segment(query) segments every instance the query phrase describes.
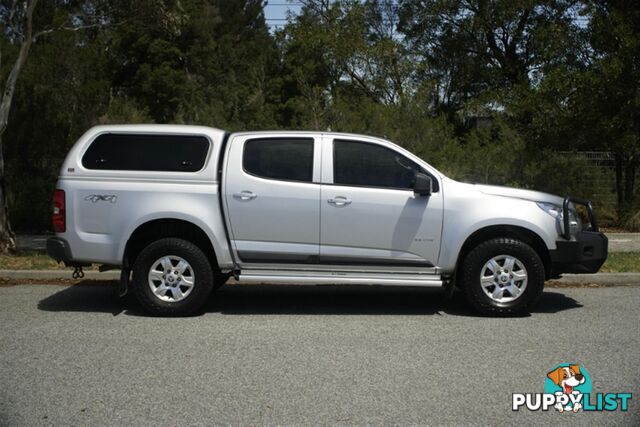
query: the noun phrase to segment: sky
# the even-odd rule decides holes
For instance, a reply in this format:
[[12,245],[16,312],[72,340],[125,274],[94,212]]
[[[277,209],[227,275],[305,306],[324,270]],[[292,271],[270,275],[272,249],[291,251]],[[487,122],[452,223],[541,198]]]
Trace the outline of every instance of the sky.
[[265,7],[265,16],[267,23],[271,28],[273,30],[282,26],[286,23],[287,12],[298,13],[302,6],[300,2],[296,1],[282,0],[268,0],[267,4]]

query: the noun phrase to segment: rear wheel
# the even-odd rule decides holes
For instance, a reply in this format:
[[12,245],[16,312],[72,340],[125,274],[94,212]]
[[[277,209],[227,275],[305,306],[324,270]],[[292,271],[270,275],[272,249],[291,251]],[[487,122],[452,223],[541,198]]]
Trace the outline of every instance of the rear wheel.
[[154,315],[171,316],[185,316],[194,314],[199,311],[208,298],[214,287],[214,277],[211,266],[205,254],[194,244],[186,240],[174,238],[165,238],[152,243],[146,247],[137,257],[133,267],[133,279],[135,295],[145,310]]
[[506,238],[496,238],[482,243],[468,253],[464,260],[462,273],[463,285],[467,299],[474,308],[482,314],[495,315],[508,315],[525,313],[532,309],[539,299],[543,290],[545,273],[544,266],[538,254],[527,244],[516,239]]

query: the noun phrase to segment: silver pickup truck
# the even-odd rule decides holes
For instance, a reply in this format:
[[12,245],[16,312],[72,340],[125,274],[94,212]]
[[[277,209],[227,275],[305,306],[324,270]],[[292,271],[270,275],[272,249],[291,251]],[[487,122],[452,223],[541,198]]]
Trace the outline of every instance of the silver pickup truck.
[[122,268],[120,290],[131,288],[147,312],[160,315],[188,315],[199,311],[212,292],[231,276],[242,282],[314,283],[443,287],[463,290],[470,304],[482,314],[506,315],[530,311],[541,295],[545,280],[565,272],[592,273],[599,269],[607,257],[607,238],[599,231],[591,202],[526,190],[462,183],[449,179],[418,157],[389,141],[367,136],[339,133],[283,131],[230,133],[209,127],[162,125],[94,126],[78,140],[64,161],[53,199],[53,225],[57,235],[46,242],[49,256],[77,269],[97,262],[106,268]]

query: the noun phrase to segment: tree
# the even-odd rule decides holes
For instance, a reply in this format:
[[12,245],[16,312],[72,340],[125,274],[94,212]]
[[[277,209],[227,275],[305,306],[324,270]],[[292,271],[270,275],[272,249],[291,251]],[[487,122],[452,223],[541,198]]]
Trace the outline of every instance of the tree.
[[113,34],[114,41],[110,49],[114,91],[117,97],[126,97],[149,112],[151,119],[156,122],[196,123],[236,129],[246,127],[276,127],[275,108],[278,88],[272,86],[278,73],[278,55],[274,39],[270,35],[264,18],[262,0],[163,0],[130,3],[117,12],[121,16],[137,15],[131,22]]
[[[74,32],[88,28],[101,27],[108,23],[101,14],[105,7],[101,0],[87,1],[60,0],[47,2],[38,7],[39,0],[27,0],[21,1],[14,0],[0,2],[0,35],[2,39],[2,48],[14,52],[15,58],[1,91],[0,106],[0,253],[15,250],[15,236],[12,230],[9,215],[5,168],[3,138],[8,125],[18,79],[26,63],[34,43],[39,39],[58,31],[67,31]],[[38,31],[34,30],[36,24],[42,28]],[[35,15],[36,7],[39,13]]]
[[[345,123],[344,116],[360,113],[360,119],[371,118],[381,112],[394,110],[385,106],[399,106],[413,97],[415,66],[396,30],[398,9],[394,2],[389,0],[349,1],[335,2],[324,0],[305,0],[299,15],[290,21],[286,28],[278,34],[283,57],[284,91],[283,98],[286,102],[283,113],[285,125],[304,125],[318,129],[327,128],[338,129],[364,123],[357,119]],[[366,116],[365,110],[373,114]]]
[[5,179],[5,171],[2,138],[7,127],[17,80],[29,54],[33,38],[33,14],[38,0],[19,2],[13,1],[10,7],[3,5],[0,9],[0,18],[5,24],[4,33],[8,35],[9,39],[13,39],[15,44],[19,46],[17,57],[10,71],[1,93],[0,106],[0,254],[15,249],[15,237],[9,221]]
[[574,14],[577,0],[406,0],[401,6],[400,30],[405,34],[412,48],[423,60],[423,79],[435,81],[439,95],[435,107],[449,114],[451,118],[470,101],[479,101],[486,106],[496,101],[496,90],[508,94],[519,85],[529,86],[544,76],[546,71],[558,64],[575,61],[576,52],[572,37],[575,32]]
[[586,3],[580,11],[580,16],[588,22],[580,32],[576,50],[583,52],[581,59],[577,64],[559,64],[547,70],[541,82],[526,93],[520,91],[518,99],[509,105],[509,113],[525,135],[530,145],[540,148],[569,151],[602,151],[612,153],[614,159],[615,189],[619,222],[623,225],[633,214],[638,202],[636,179],[640,163],[640,8],[635,0],[594,0]]
[[590,49],[589,66],[583,71],[576,75],[576,90],[570,99],[576,119],[582,123],[577,132],[589,147],[612,151],[615,161],[616,190],[620,220],[627,220],[637,206],[637,195],[636,178],[640,163],[640,8],[636,0],[594,0],[589,3],[586,12],[592,16],[588,31]]

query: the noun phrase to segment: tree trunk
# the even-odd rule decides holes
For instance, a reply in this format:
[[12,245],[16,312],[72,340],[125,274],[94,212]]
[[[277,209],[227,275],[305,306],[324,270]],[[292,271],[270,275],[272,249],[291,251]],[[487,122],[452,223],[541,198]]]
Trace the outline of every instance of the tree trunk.
[[0,102],[0,253],[5,253],[16,249],[15,237],[11,228],[9,220],[8,201],[6,191],[6,186],[4,160],[2,138],[8,124],[9,114],[11,107],[18,77],[27,59],[32,42],[33,34],[32,28],[33,18],[33,12],[38,0],[32,0],[27,6],[25,17],[23,38],[19,53],[5,84]]
[[615,181],[617,201],[619,213],[621,208],[624,203],[623,176],[623,161],[621,157],[621,153],[617,152],[616,151],[615,155]]
[[4,165],[4,159],[2,149],[2,140],[0,135],[0,216],[0,253],[4,253],[15,250],[16,247],[15,236],[11,228],[8,216],[8,206],[6,192]]
[[615,156],[615,167],[616,189],[618,205],[618,221],[621,225],[628,220],[633,213],[636,199],[635,194],[635,182],[637,166],[634,156],[628,156],[616,151]]
[[629,160],[626,166],[625,171],[625,199],[626,205],[632,208],[634,207],[635,197],[635,184],[636,166],[633,160]]

